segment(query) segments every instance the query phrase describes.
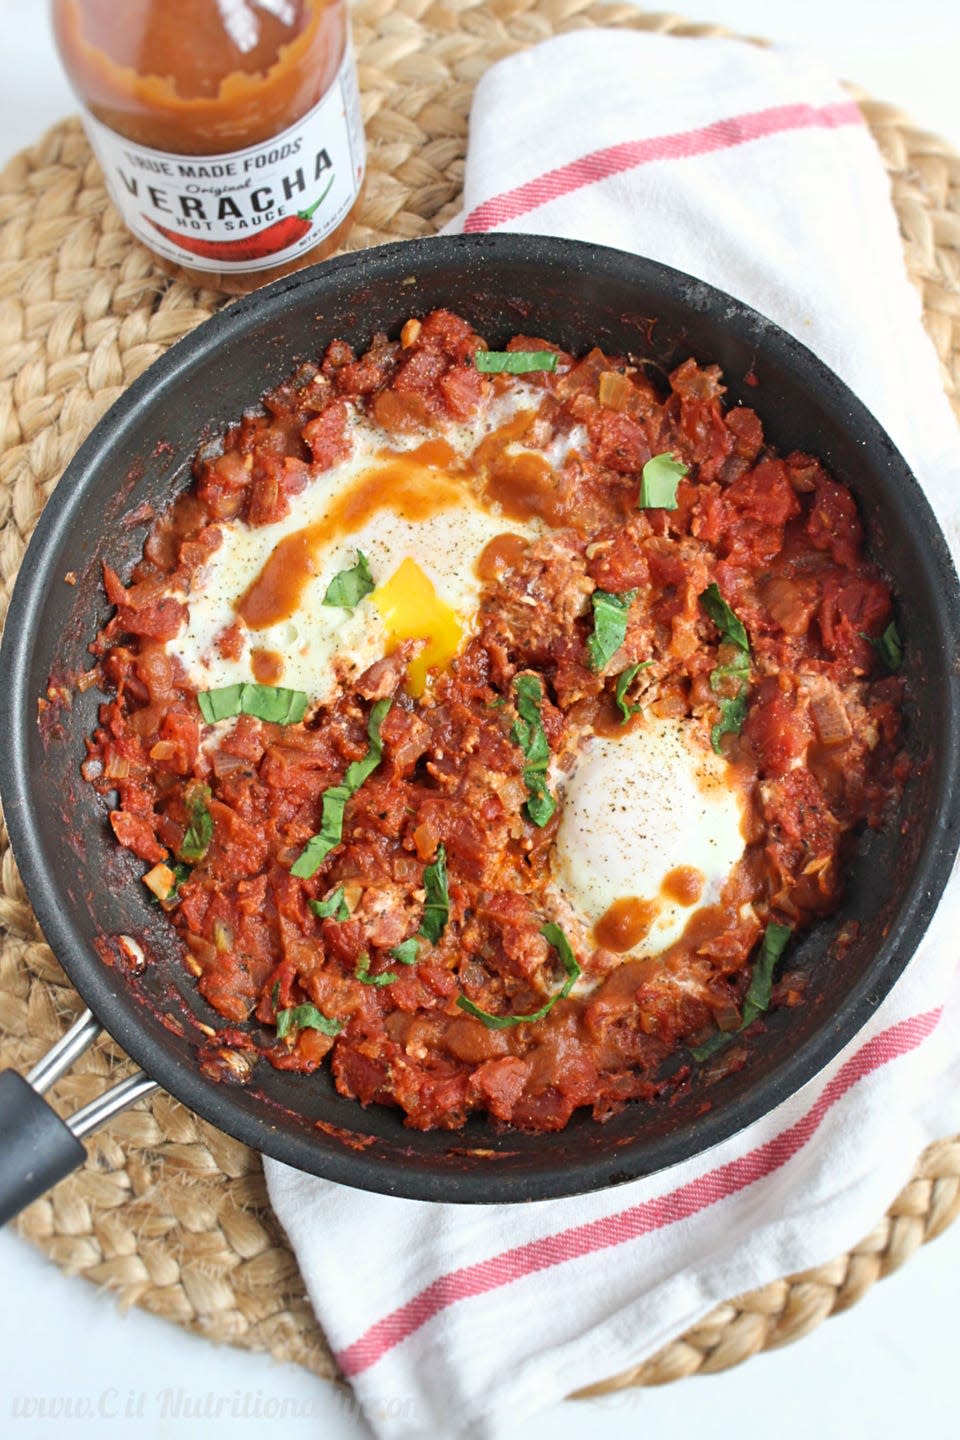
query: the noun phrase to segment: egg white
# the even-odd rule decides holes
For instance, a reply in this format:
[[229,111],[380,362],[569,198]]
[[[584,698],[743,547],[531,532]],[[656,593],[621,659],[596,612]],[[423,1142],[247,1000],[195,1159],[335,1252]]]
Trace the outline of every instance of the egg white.
[[[315,703],[332,700],[342,679],[359,673],[387,652],[389,635],[373,600],[365,597],[353,611],[322,605],[323,596],[335,574],[356,564],[358,550],[365,555],[376,587],[386,584],[406,558],[412,558],[432,583],[439,599],[454,610],[466,633],[472,627],[482,586],[474,565],[488,542],[506,530],[533,538],[543,529],[539,522],[506,521],[496,507],[484,507],[465,481],[445,508],[417,521],[404,518],[386,503],[353,532],[338,535],[316,556],[317,572],[304,588],[298,608],[288,619],[253,631],[242,625],[244,648],[238,659],[223,658],[216,650],[216,638],[238,619],[235,606],[281,541],[304,528],[321,524],[343,495],[367,473],[384,464],[377,452],[415,450],[424,434],[390,435],[356,412],[351,414],[352,452],[349,458],[322,474],[291,500],[288,516],[273,524],[253,528],[238,520],[221,523],[222,541],[186,596],[188,618],[167,649],[181,660],[189,682],[201,690],[254,680],[250,652],[261,649],[278,653],[285,660],[280,684],[306,692]],[[484,437],[507,422],[518,410],[535,408],[541,397],[531,386],[521,384],[486,405],[471,423],[443,427],[443,437],[461,457],[468,457]],[[573,435],[565,438],[567,450],[577,442]]]
[[[654,956],[677,942],[697,909],[717,902],[730,873],[744,852],[744,801],[727,760],[711,751],[693,722],[650,717],[614,738],[589,736],[561,793],[562,812],[553,853],[553,885],[567,904],[593,927],[617,900],[635,898],[656,903],[657,915],[644,938],[629,953],[635,956]],[[686,906],[662,891],[665,878],[678,867],[694,867],[703,877],[702,891],[695,903]]]

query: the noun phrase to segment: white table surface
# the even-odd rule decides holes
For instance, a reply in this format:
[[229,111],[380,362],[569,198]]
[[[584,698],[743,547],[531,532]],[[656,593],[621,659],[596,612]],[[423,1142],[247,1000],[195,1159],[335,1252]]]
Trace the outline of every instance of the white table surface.
[[[12,1232],[0,1233],[0,1431],[5,1440],[131,1436],[135,1440],[180,1440],[203,1432],[207,1440],[261,1433],[265,1422],[283,1417],[285,1440],[355,1440],[370,1434],[348,1396],[297,1368],[200,1340],[139,1310],[121,1313],[110,1295],[64,1275]],[[803,1341],[723,1374],[600,1400],[557,1405],[522,1427],[523,1435],[579,1440],[586,1427],[592,1440],[620,1440],[643,1433],[658,1440],[703,1436],[724,1440],[772,1427],[778,1440],[809,1440],[810,1434],[849,1439],[957,1433],[955,1295],[960,1271],[960,1222],[850,1312],[823,1325]],[[960,151],[960,9],[954,0],[741,0],[692,0],[679,7],[688,17],[816,50],[837,74],[906,109],[923,127],[942,134]],[[0,0],[0,163],[75,106],[48,38],[46,6],[39,0]]]

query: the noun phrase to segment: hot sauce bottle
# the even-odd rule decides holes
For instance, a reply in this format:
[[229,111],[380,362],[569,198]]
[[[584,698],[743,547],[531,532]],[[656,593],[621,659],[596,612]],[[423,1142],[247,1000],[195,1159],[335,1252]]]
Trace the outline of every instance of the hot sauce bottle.
[[83,105],[83,121],[112,199],[134,235],[155,254],[167,272],[232,293],[242,293],[334,251],[348,233],[364,180],[365,149],[356,73],[349,42],[345,0],[53,0],[53,26],[62,62]]

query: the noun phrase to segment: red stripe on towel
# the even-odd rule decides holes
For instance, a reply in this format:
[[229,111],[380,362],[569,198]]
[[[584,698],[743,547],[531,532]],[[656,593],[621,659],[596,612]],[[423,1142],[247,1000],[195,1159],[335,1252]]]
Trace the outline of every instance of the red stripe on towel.
[[806,104],[781,106],[723,119],[701,128],[658,137],[629,141],[590,153],[482,203],[465,217],[464,233],[484,232],[512,221],[545,204],[595,182],[654,161],[684,159],[729,148],[786,131],[809,128],[831,128],[864,123],[859,107],[852,101],[817,107]]

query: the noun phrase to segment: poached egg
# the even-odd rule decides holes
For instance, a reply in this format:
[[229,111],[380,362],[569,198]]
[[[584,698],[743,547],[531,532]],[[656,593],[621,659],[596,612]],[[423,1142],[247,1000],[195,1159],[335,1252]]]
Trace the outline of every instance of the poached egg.
[[743,854],[745,804],[729,762],[709,748],[698,727],[689,720],[663,719],[650,715],[615,738],[588,736],[562,795],[562,810],[553,857],[553,882],[565,902],[591,926],[596,943],[611,951],[640,957],[656,955],[677,942],[696,909],[716,903],[733,868]]
[[[483,582],[476,566],[487,545],[506,530],[528,540],[542,531],[541,521],[505,520],[497,505],[484,505],[471,481],[467,462],[479,444],[532,401],[522,387],[492,404],[469,425],[448,427],[439,441],[388,435],[367,419],[352,416],[352,454],[290,499],[289,513],[276,523],[252,527],[238,520],[221,523],[222,540],[186,597],[188,618],[167,649],[179,658],[191,683],[201,691],[251,680],[306,691],[312,703],[332,700],[340,685],[410,638],[424,643],[408,667],[408,687],[414,696],[423,694],[429,669],[445,669],[472,628]],[[375,587],[351,609],[323,603],[328,587],[338,573],[353,568],[362,554]]]

